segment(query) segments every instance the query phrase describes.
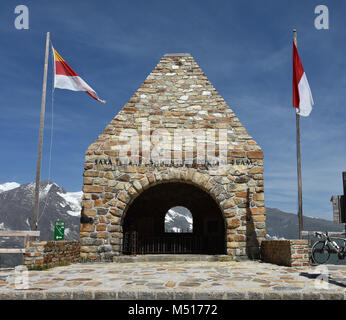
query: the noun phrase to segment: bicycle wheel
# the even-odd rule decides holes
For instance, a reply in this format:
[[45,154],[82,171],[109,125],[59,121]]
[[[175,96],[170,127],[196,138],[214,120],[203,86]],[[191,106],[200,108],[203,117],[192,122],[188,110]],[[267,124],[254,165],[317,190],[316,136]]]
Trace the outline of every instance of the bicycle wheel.
[[319,264],[323,264],[327,262],[329,260],[330,256],[330,251],[331,251],[328,245],[329,244],[325,245],[325,241],[319,241],[315,243],[312,248],[312,258],[315,263]]

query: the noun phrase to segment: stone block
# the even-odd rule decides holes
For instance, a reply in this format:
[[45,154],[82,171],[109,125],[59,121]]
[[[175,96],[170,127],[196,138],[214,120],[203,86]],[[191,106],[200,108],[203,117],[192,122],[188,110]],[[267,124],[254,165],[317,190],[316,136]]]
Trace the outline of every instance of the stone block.
[[83,209],[83,215],[86,216],[90,216],[88,217],[92,216],[96,216],[97,211],[94,209]]
[[127,193],[128,192],[123,191],[118,194],[118,199],[125,203],[127,203],[128,199],[129,201],[129,197]]
[[239,291],[230,291],[228,292],[227,293],[226,298],[229,300],[245,300],[245,292]]
[[214,291],[210,292],[210,291],[208,292],[195,292],[195,299],[198,300],[221,300],[225,298],[227,294],[222,291]]
[[97,237],[97,238],[101,238],[106,239],[108,238],[109,233],[105,231],[100,231],[102,232],[98,232]]
[[227,209],[232,208],[235,206],[235,203],[233,199],[234,198],[230,198],[226,200],[223,203],[223,209]]
[[91,177],[84,177],[83,180],[83,184],[86,185],[92,185],[93,183],[93,178]]
[[251,169],[247,172],[250,174],[256,174],[263,173],[263,167],[256,167]]
[[253,215],[262,215],[266,213],[266,211],[264,207],[259,207],[261,208],[250,208],[250,213]]
[[226,220],[227,228],[233,229],[239,227],[240,223],[240,222],[239,218],[235,217],[236,218],[227,218]]
[[122,212],[123,211],[118,208],[111,207],[109,210],[109,211],[113,216],[117,217],[121,217]]
[[94,224],[81,224],[80,227],[80,231],[83,232],[92,232],[96,229],[95,228]]
[[104,208],[97,208],[96,210],[98,215],[106,215],[108,213],[108,209]]
[[250,159],[262,159],[263,157],[263,152],[259,150],[257,151],[248,151],[247,153],[247,157]]
[[263,300],[264,296],[264,293],[262,292],[261,292],[252,291],[248,292],[248,299],[251,300]]
[[101,193],[103,192],[103,188],[102,186],[88,185],[84,185],[83,188],[83,192],[90,193]]
[[107,227],[107,225],[105,224],[99,224],[97,225],[96,226],[96,231],[105,231]]
[[134,291],[122,291],[118,292],[118,299],[121,300],[137,300],[138,298],[138,293]]
[[143,188],[141,183],[137,180],[136,179],[133,183],[133,185],[137,191],[141,191]]
[[113,217],[111,221],[112,226],[113,225],[116,225],[120,223],[120,218],[118,217]]
[[264,194],[263,192],[261,193],[255,193],[253,196],[253,200],[257,201],[258,200],[264,200]]

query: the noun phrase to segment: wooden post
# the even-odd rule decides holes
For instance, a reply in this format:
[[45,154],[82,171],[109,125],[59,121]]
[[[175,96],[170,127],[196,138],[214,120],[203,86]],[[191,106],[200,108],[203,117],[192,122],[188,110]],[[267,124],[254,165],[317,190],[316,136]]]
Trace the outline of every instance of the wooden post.
[[44,69],[43,81],[42,96],[41,105],[40,126],[39,135],[37,163],[36,174],[35,196],[34,209],[33,230],[37,230],[37,221],[39,210],[39,193],[40,177],[41,165],[42,149],[43,131],[44,127],[45,107],[46,95],[47,77],[48,63],[49,49],[49,45],[50,33],[47,31],[46,42],[45,56]]
[[24,266],[25,262],[25,255],[27,246],[30,239],[28,235],[25,235],[24,238],[24,251],[22,257],[22,263]]
[[29,235],[25,235],[24,238],[24,249],[25,249],[30,239]]
[[[296,115],[296,127],[297,149],[297,164],[298,186],[298,208],[299,230],[299,239],[302,239],[303,223],[302,202],[302,188],[301,167],[301,162],[300,141],[300,116],[297,112]],[[293,30],[294,38],[294,42],[297,48],[297,36],[296,29]]]

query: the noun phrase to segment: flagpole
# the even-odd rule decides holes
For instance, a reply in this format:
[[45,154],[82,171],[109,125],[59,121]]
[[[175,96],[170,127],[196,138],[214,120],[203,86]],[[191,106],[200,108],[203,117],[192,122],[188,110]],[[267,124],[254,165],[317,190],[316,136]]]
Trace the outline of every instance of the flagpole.
[[[298,208],[299,230],[299,239],[302,239],[303,223],[302,202],[302,187],[301,166],[301,162],[300,141],[300,116],[296,111],[296,127],[297,149],[297,164],[298,186]],[[296,29],[293,30],[294,42],[297,48],[297,34]]]
[[44,127],[45,107],[46,97],[47,77],[48,63],[49,49],[49,45],[50,33],[47,31],[46,40],[45,58],[44,67],[43,83],[42,92],[41,108],[40,121],[39,138],[38,145],[38,152],[36,172],[35,198],[34,209],[33,230],[37,230],[37,221],[39,209],[39,195],[40,175],[41,167],[42,149],[43,131]]

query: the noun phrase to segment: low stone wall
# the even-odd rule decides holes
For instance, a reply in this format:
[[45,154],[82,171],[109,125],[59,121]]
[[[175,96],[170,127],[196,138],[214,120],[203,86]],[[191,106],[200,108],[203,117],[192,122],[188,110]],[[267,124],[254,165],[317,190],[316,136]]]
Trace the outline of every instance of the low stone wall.
[[46,268],[55,267],[61,265],[66,265],[72,263],[78,262],[80,258],[80,241],[30,241],[26,247],[26,251],[24,255],[24,264],[29,268]]
[[261,257],[262,261],[279,265],[290,266],[309,266],[308,247],[308,240],[265,240],[261,242]]

